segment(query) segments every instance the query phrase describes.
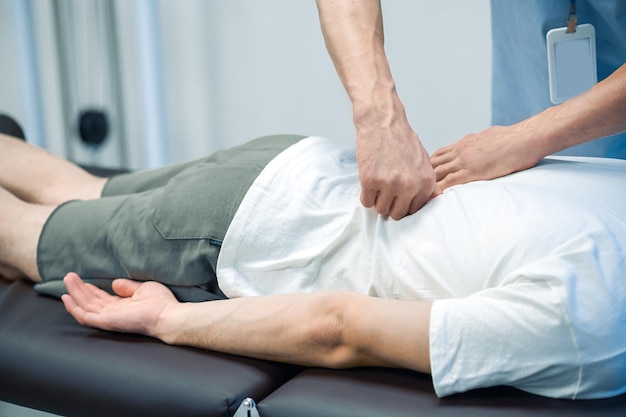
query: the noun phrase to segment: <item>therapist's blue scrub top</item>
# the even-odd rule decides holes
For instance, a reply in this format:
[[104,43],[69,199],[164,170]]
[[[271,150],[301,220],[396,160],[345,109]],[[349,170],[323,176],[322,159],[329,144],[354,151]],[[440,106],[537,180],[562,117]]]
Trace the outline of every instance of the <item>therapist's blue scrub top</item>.
[[[508,125],[518,122],[544,110],[552,105],[549,93],[548,68],[546,45],[546,34],[551,29],[566,26],[569,8],[569,0],[491,0],[493,44],[492,124],[497,125]],[[590,23],[594,25],[596,33],[596,47],[598,66],[598,81],[604,79],[626,62],[626,0],[576,0],[578,23]],[[626,159],[626,133],[579,145],[558,154],[564,155],[597,156]]]

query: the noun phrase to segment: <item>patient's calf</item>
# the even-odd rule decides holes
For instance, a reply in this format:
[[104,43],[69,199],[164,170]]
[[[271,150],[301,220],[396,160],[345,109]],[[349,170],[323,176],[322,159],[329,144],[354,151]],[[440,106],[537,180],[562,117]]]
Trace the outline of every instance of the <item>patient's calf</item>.
[[41,281],[36,262],[37,244],[43,226],[55,207],[28,203],[22,201],[6,190],[0,187],[0,274],[9,279],[28,278],[36,282]]

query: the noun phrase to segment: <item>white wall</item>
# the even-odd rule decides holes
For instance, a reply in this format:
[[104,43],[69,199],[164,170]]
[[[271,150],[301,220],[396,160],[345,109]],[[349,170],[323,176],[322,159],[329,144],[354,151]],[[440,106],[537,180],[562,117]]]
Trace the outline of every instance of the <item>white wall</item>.
[[[167,58],[166,71],[175,84],[169,86],[169,111],[172,116],[172,151],[178,157],[208,146],[225,146],[265,134],[288,132],[325,135],[351,143],[354,136],[350,104],[325,49],[314,1],[272,0],[259,1],[243,0],[205,2],[198,0],[174,4],[164,1],[163,33]],[[387,48],[393,71],[410,119],[430,152],[467,134],[489,125],[491,58],[489,1],[485,0],[468,2],[461,0],[383,0]],[[186,123],[196,123],[203,133],[192,138]],[[180,38],[193,39],[193,42],[181,42]],[[193,16],[203,17],[194,21]]]
[[10,0],[0,0],[0,51],[2,51],[2,57],[0,60],[0,113],[7,114],[23,120],[23,101],[20,95],[19,80],[19,68],[17,64],[18,57],[17,52],[17,45],[16,32],[13,23]]
[[387,50],[398,89],[406,107],[409,119],[429,152],[459,139],[467,133],[479,131],[489,126],[491,117],[491,33],[489,0],[418,0],[383,0]]
[[[287,132],[325,135],[351,144],[354,134],[350,104],[325,49],[314,0],[158,0],[160,37],[158,41],[162,48],[167,148],[166,162],[186,160],[266,134]],[[383,0],[387,50],[400,94],[406,106],[409,118],[429,151],[456,140],[466,133],[482,129],[489,124],[491,58],[489,0]],[[136,21],[133,17],[135,0],[115,0],[119,36],[124,94],[125,127],[130,166],[138,169],[146,165],[145,130],[141,123],[140,78],[137,51]],[[16,61],[0,60],[0,112],[7,109],[19,117],[24,115],[17,78],[20,71]],[[0,0],[0,46],[13,43],[9,9],[11,0]],[[54,137],[46,142],[56,143]]]

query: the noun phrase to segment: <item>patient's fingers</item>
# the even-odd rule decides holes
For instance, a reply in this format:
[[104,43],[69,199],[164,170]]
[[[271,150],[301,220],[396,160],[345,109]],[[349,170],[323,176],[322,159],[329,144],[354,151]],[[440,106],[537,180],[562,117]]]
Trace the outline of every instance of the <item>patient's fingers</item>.
[[61,299],[65,307],[68,312],[73,315],[72,311],[78,307],[71,295],[67,294],[63,294],[62,296],[61,294]]
[[85,284],[76,273],[68,273],[64,279],[64,282],[69,294],[78,306],[87,311],[99,311],[107,302],[104,297],[105,292],[90,284]]
[[122,297],[131,297],[139,288],[142,284],[142,282],[135,281],[127,279],[117,279],[112,282],[112,287],[115,293]]
[[92,298],[97,299],[107,303],[111,301],[111,299],[116,297],[101,289],[95,285],[90,283],[84,283],[85,291],[89,293]]
[[70,294],[62,294],[61,299],[65,308],[80,324],[85,325],[87,324],[85,318],[87,313],[81,306],[77,304],[75,298]]
[[92,327],[95,327],[107,330],[108,329],[107,324],[99,315],[97,312],[93,312],[87,311],[77,304],[74,297],[69,294],[64,294],[61,298],[68,313],[72,315],[76,320],[79,324]]
[[[93,285],[85,284],[78,275],[71,273],[64,278],[64,282],[69,293],[62,296],[62,300],[67,311],[82,325],[100,328],[107,330],[111,327],[104,317],[99,314],[108,304],[103,298],[100,298],[101,293],[106,293]],[[119,298],[111,296],[111,299]]]

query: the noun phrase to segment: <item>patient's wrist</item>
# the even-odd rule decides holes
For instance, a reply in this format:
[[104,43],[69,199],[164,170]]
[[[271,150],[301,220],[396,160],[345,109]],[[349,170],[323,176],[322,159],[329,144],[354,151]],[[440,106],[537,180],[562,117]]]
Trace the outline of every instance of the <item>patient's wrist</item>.
[[188,314],[190,303],[181,303],[176,301],[170,303],[165,306],[159,315],[152,329],[148,329],[148,334],[168,344],[173,345],[178,344],[178,340],[180,339],[180,335],[184,328],[185,319]]

